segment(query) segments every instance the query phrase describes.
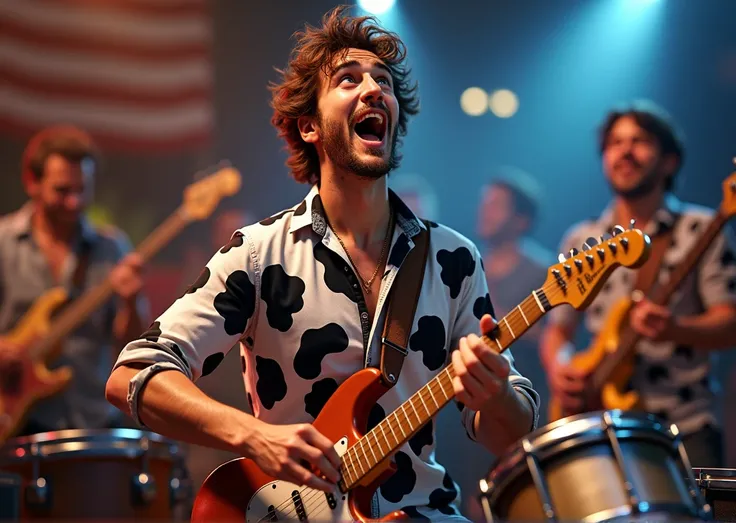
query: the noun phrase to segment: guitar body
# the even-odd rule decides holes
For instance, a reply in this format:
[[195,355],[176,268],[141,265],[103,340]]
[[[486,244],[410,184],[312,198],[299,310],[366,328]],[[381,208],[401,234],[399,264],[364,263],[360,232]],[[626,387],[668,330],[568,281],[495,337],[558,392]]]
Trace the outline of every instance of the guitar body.
[[44,336],[50,327],[53,314],[67,302],[68,296],[63,288],[56,288],[48,291],[37,299],[27,313],[23,316],[14,329],[1,338],[6,341],[20,348],[17,360],[12,363],[0,366],[0,444],[12,436],[15,431],[19,429],[29,409],[39,400],[60,392],[67,386],[72,377],[72,370],[66,366],[52,371],[48,369],[47,362],[59,353],[60,345],[37,360],[32,358],[25,349]]
[[[243,458],[237,458],[218,467],[205,480],[195,500],[191,522],[244,521],[250,522],[274,520],[298,520],[297,510],[303,509],[308,520],[336,521],[371,521],[370,514],[371,500],[376,488],[395,472],[395,465],[387,460],[369,474],[359,486],[344,494],[335,488],[333,507],[328,502],[326,493],[278,480],[263,473],[253,461]],[[369,412],[376,402],[387,390],[382,384],[379,370],[370,368],[360,371],[346,380],[330,398],[313,424],[322,434],[335,443],[336,450],[340,456],[366,433]],[[395,511],[380,521],[392,521],[409,519],[403,511]],[[293,492],[300,492],[301,508],[292,499]]]
[[[625,298],[615,304],[609,312],[604,325],[595,338],[589,348],[576,354],[571,358],[570,365],[574,368],[586,374],[592,373],[601,363],[607,354],[613,353],[618,349],[620,332],[627,322],[629,312],[633,305],[631,299]],[[614,409],[632,410],[638,407],[640,398],[636,392],[625,390],[633,373],[634,362],[632,357],[619,364],[615,371],[600,391],[593,391],[590,398],[586,398],[586,404],[583,412]],[[550,402],[548,410],[550,422],[581,413],[563,409],[558,399],[553,396]]]

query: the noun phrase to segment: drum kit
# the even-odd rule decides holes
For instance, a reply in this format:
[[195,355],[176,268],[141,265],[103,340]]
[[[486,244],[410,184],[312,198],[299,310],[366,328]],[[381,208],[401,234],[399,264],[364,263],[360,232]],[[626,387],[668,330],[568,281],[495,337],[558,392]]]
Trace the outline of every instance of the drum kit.
[[[549,424],[526,436],[501,457],[480,484],[479,497],[487,522],[640,521],[736,521],[736,470],[691,468],[676,426],[668,426],[654,416],[633,412],[607,411],[572,416]],[[10,512],[14,505],[20,520],[50,519],[61,520],[95,519],[187,521],[194,495],[181,446],[155,433],[131,429],[57,431],[12,439],[0,448],[0,505]],[[4,494],[14,487],[19,496]]]

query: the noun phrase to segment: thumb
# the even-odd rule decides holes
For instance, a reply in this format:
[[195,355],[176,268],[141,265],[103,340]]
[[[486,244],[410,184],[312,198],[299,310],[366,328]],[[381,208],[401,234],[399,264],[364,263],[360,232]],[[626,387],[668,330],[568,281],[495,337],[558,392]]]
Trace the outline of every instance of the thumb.
[[484,314],[480,321],[480,330],[482,334],[487,334],[494,330],[496,326],[496,322],[494,320],[489,314]]

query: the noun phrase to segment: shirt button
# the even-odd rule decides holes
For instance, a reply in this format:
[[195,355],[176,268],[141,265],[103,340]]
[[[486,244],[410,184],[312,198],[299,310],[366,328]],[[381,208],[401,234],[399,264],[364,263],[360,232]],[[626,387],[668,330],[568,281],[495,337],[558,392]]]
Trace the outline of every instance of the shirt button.
[[363,320],[367,320],[368,318],[368,313],[364,312],[362,314],[361,312],[361,317]]
[[347,272],[345,273],[349,272],[349,269],[346,265],[344,268],[344,272]]
[[358,287],[358,285],[354,283],[353,286],[354,289],[357,289]]

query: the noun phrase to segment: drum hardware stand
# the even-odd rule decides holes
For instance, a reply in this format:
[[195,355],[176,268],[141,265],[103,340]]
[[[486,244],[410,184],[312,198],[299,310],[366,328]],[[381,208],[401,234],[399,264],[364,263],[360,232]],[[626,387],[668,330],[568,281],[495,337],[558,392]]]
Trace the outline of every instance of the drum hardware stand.
[[688,483],[688,490],[690,495],[698,506],[700,519],[713,519],[713,511],[711,506],[706,502],[698,485],[694,477],[691,464],[685,450],[680,433],[679,429],[675,424],[671,424],[669,428],[671,433],[675,436],[675,446],[686,472]]
[[640,500],[633,483],[631,472],[623,456],[619,441],[615,434],[616,423],[610,412],[606,411],[603,415],[602,421],[604,429],[611,445],[615,459],[622,473],[624,482],[624,486],[626,490],[632,510],[632,515],[640,514],[642,511],[640,505]]
[[30,446],[30,453],[32,457],[32,471],[33,479],[31,484],[27,485],[24,491],[25,500],[28,505],[38,509],[50,509],[52,504],[52,491],[48,480],[40,475],[40,453],[37,443]]
[[134,506],[149,506],[155,499],[157,491],[155,479],[149,472],[149,458],[148,453],[150,449],[150,442],[147,437],[143,437],[140,441],[141,460],[142,472],[133,475],[131,479],[131,501]]

